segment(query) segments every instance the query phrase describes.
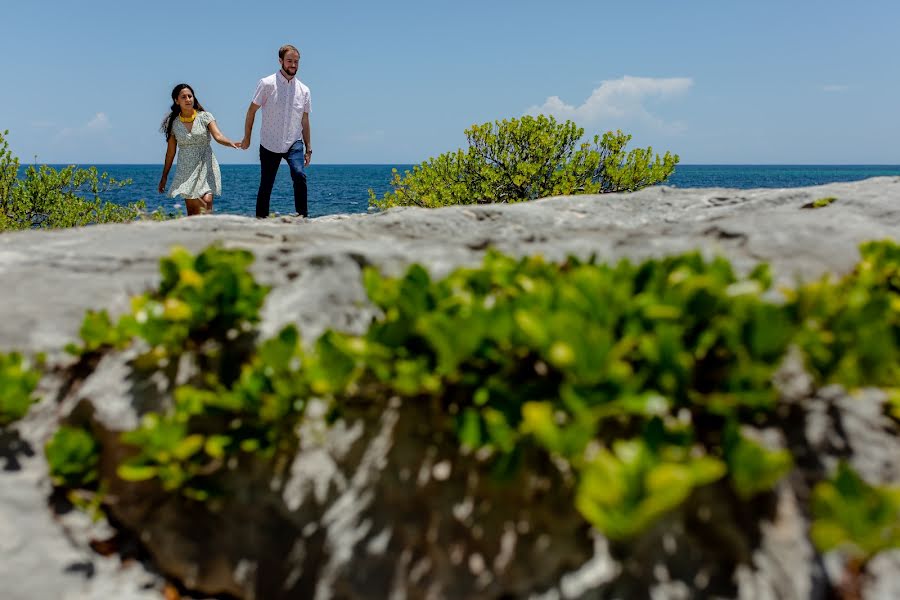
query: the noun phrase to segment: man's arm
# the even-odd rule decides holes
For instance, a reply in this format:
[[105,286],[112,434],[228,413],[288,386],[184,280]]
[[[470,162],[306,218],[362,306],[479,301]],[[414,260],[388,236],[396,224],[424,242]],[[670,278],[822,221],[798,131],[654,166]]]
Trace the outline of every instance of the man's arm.
[[312,150],[310,144],[311,135],[309,121],[309,113],[304,111],[302,118],[302,133],[305,149],[305,166],[310,165]]
[[245,119],[245,126],[244,137],[241,143],[241,148],[247,150],[250,145],[252,130],[254,124],[256,112],[259,110],[260,106],[251,101]]

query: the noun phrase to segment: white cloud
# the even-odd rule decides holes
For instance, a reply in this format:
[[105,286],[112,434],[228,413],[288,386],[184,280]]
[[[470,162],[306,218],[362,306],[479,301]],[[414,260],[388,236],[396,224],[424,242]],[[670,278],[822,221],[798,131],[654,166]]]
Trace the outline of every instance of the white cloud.
[[559,119],[569,119],[583,125],[601,123],[607,125],[609,121],[621,122],[635,120],[644,122],[656,128],[671,131],[679,131],[685,129],[682,123],[668,123],[650,112],[644,104],[648,99],[655,98],[665,99],[684,94],[693,84],[693,78],[657,78],[626,76],[620,79],[603,81],[580,106],[567,104],[557,96],[549,97],[543,105],[529,108],[526,114],[545,114],[552,115]]
[[100,130],[105,130],[111,127],[109,120],[105,113],[101,112],[95,115],[87,124],[84,129],[95,131]]
[[849,86],[840,84],[827,84],[822,87],[822,91],[833,93],[846,92],[849,88]]
[[82,137],[86,134],[92,134],[107,131],[111,129],[111,124],[106,114],[102,112],[95,114],[87,123],[79,127],[67,127],[60,130],[58,138]]

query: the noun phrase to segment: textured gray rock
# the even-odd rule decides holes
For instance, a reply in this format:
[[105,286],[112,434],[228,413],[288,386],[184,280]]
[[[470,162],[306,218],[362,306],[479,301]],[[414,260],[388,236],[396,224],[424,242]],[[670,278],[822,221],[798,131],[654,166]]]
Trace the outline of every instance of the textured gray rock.
[[[549,466],[502,490],[477,481],[478,465],[457,456],[452,441],[434,432],[417,408],[396,403],[386,411],[359,410],[331,429],[313,419],[304,426],[316,430],[283,481],[274,486],[261,466],[243,484],[246,495],[230,499],[218,517],[158,496],[149,487],[117,509],[117,517],[142,537],[159,570],[207,593],[226,591],[248,598],[483,598],[512,597],[574,598],[655,597],[826,598],[831,577],[808,543],[802,505],[808,491],[803,476],[784,483],[775,494],[740,512],[724,491],[712,486],[626,549],[594,537],[572,513],[565,482]],[[900,231],[900,177],[788,190],[686,190],[658,187],[632,194],[549,199],[515,206],[471,206],[435,210],[397,209],[382,214],[263,221],[231,216],[0,235],[0,271],[4,289],[0,312],[0,351],[48,352],[51,364],[64,369],[69,360],[59,349],[75,338],[86,308],[128,309],[128,297],[158,282],[158,261],[175,243],[196,251],[212,243],[251,249],[257,258],[252,270],[260,281],[274,287],[264,306],[262,332],[271,333],[287,322],[297,323],[308,341],[328,327],[360,333],[372,317],[360,280],[361,267],[369,264],[394,275],[417,261],[439,276],[460,265],[476,263],[489,245],[511,254],[639,259],[696,249],[729,257],[742,270],[767,260],[782,283],[848,271],[858,260],[858,243],[869,239],[897,238]],[[165,400],[166,390],[153,380],[133,386],[126,357],[109,356],[78,389],[58,390],[49,382],[46,397],[21,424],[0,433],[0,577],[4,598],[158,598],[161,578],[134,561],[127,564],[91,553],[87,541],[106,535],[76,515],[54,516],[48,505],[49,488],[41,449],[56,419],[86,406],[97,426],[110,434],[132,423],[143,408]],[[788,372],[780,386],[799,408],[794,437],[786,443],[806,461],[809,472],[826,469],[846,454],[870,481],[900,483],[900,449],[896,424],[881,417],[878,392],[850,399],[839,389],[820,390],[811,396],[801,374]],[[871,598],[891,598],[899,586],[894,553],[872,563]],[[826,208],[809,210],[802,207],[825,195],[838,200]]]
[[89,545],[90,540],[106,540],[115,533],[106,522],[94,523],[88,515],[77,511],[56,515],[51,508],[51,488],[42,454],[42,443],[51,433],[51,426],[57,414],[48,401],[34,409],[29,417],[14,428],[0,429],[0,554],[0,598],[7,600],[33,600],[39,598],[67,600],[81,600],[105,598],[120,598],[124,600],[159,600],[162,581],[159,576],[148,571],[138,562],[104,557],[94,552]]
[[[900,178],[877,178],[866,181],[787,190],[749,190],[649,188],[633,194],[546,199],[526,204],[455,207],[435,210],[397,209],[380,214],[328,217],[312,220],[272,219],[261,222],[245,217],[218,216],[159,223],[96,226],[77,230],[10,233],[0,236],[0,267],[6,291],[0,313],[0,343],[3,347],[53,352],[75,337],[85,309],[104,306],[125,311],[128,297],[158,281],[158,259],[177,243],[195,251],[215,242],[252,250],[258,258],[253,270],[260,280],[276,287],[266,312],[266,325],[270,330],[287,321],[297,321],[309,336],[328,326],[360,328],[367,318],[356,306],[364,297],[358,275],[360,264],[372,264],[388,272],[399,272],[413,261],[422,262],[437,276],[459,265],[476,263],[487,245],[518,255],[539,253],[556,260],[570,254],[616,259],[625,256],[637,259],[697,249],[726,255],[744,268],[768,260],[784,283],[791,284],[797,275],[810,279],[825,272],[844,273],[856,263],[860,241],[898,236],[900,229]],[[826,208],[806,210],[801,207],[822,196],[834,196],[838,200]]]

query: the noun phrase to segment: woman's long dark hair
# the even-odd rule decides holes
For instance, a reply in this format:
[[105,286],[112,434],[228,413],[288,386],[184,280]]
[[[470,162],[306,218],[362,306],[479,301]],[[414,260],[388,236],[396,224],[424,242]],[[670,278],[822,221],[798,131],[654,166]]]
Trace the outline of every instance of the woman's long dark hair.
[[165,117],[161,125],[160,131],[164,134],[167,142],[171,136],[172,129],[175,118],[180,114],[181,108],[177,103],[177,99],[183,89],[188,88],[194,97],[194,107],[197,112],[205,111],[197,98],[192,87],[185,83],[180,83],[173,88],[171,95],[173,102],[170,109],[170,113]]

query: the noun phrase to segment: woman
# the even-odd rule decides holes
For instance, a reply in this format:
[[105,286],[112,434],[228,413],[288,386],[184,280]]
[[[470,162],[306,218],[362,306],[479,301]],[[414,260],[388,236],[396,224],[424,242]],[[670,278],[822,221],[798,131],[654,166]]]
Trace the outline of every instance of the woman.
[[195,96],[192,88],[187,84],[181,83],[173,89],[171,95],[173,102],[170,113],[164,120],[161,127],[168,143],[163,172],[158,187],[159,194],[164,192],[169,172],[178,147],[178,158],[175,176],[167,196],[173,198],[180,195],[184,198],[188,216],[213,212],[213,196],[221,194],[221,178],[219,166],[211,147],[210,136],[222,145],[240,149],[240,142],[231,141],[220,132],[212,115],[205,111]]

